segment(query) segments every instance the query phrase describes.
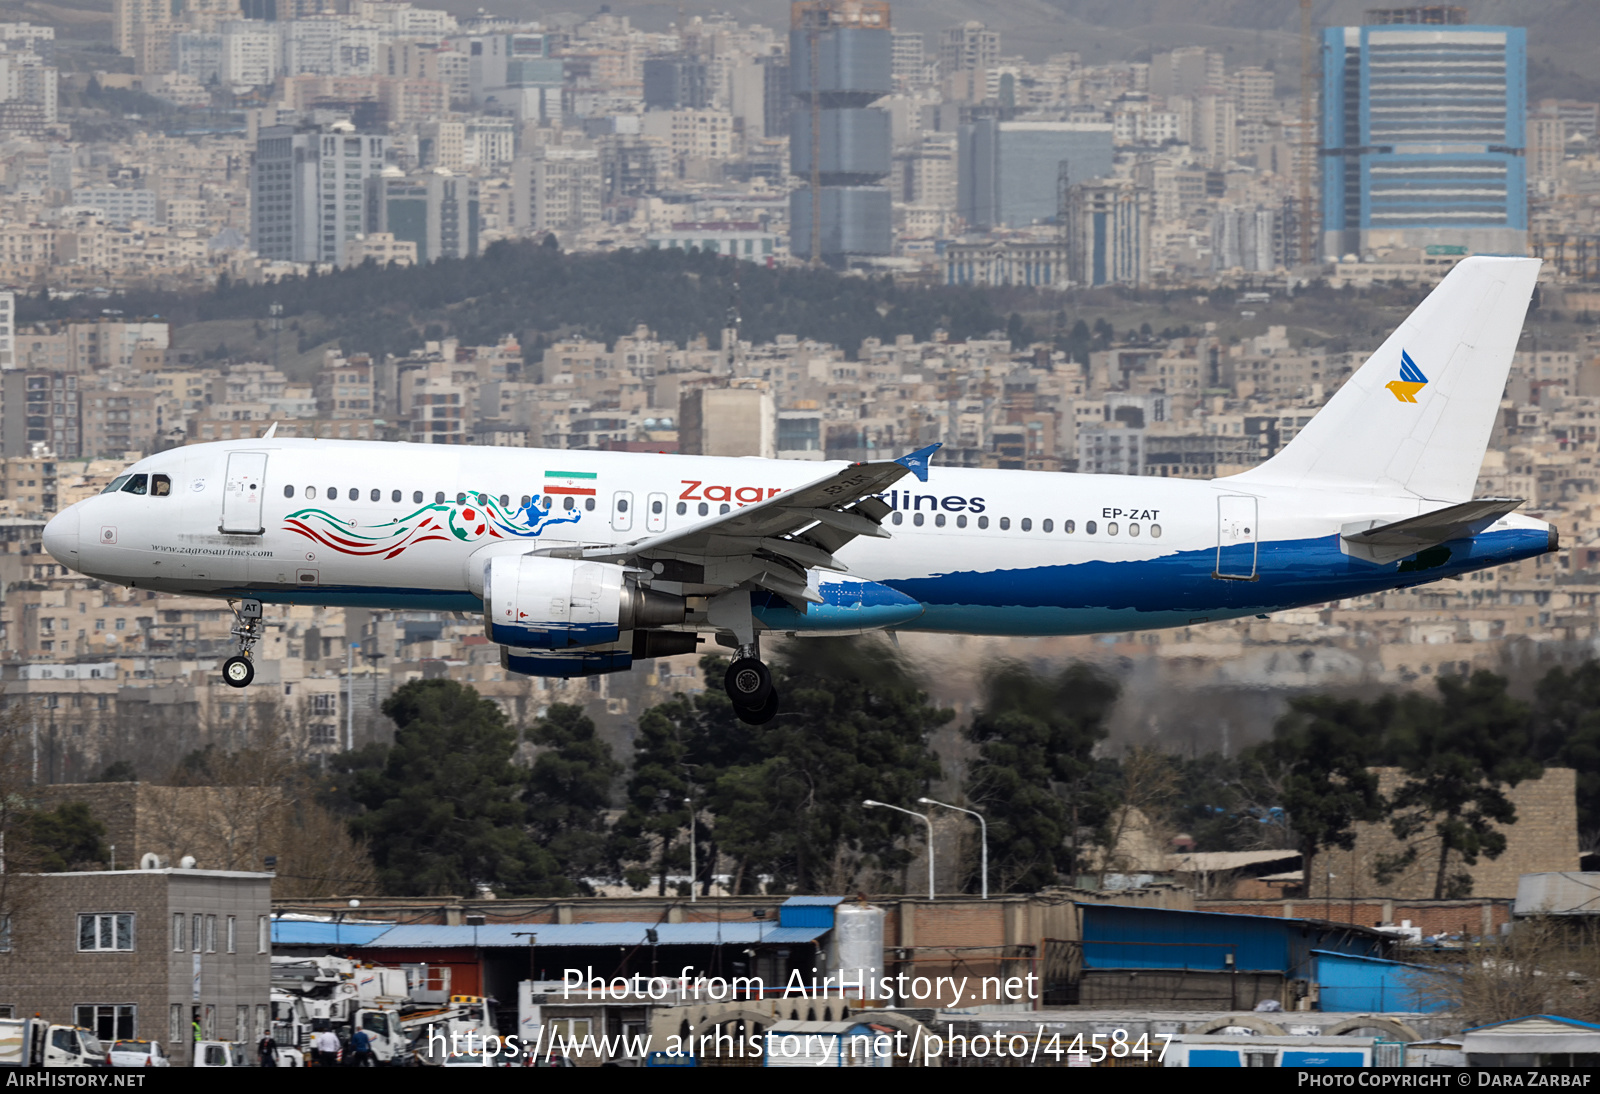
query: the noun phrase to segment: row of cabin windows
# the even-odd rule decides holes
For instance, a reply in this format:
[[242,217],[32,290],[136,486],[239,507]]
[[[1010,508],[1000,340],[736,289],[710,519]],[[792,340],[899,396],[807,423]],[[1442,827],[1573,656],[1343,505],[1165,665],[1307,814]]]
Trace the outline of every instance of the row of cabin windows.
[[[1122,530],[1117,521],[1104,523],[1103,530],[1106,535],[1117,536]],[[1100,525],[1094,520],[1084,522],[1084,534],[1095,535],[1102,530]],[[1074,534],[1077,530],[1076,520],[1064,520],[1061,525],[1063,534]],[[1020,531],[1027,532],[1034,530],[1033,518],[1021,518],[1018,523]],[[1047,518],[1039,522],[1041,532],[1052,533],[1055,529],[1055,521]],[[1130,537],[1141,536],[1142,528],[1140,523],[1128,523],[1126,530]],[[989,529],[991,519],[985,515],[975,517],[977,529]],[[925,523],[926,514],[917,512],[911,514],[913,526],[922,527]],[[1160,524],[1149,524],[1148,533],[1151,538],[1161,538],[1162,530]],[[947,522],[946,513],[935,513],[933,523],[935,527],[945,527]],[[968,517],[962,514],[955,516],[955,527],[965,529],[968,525]],[[1010,517],[999,517],[998,530],[1010,530],[1012,523]],[[891,516],[891,524],[902,525],[905,514],[896,510]]]
[[[170,478],[165,475],[132,474],[118,477],[105,488],[104,493],[120,491],[141,495],[168,496],[171,490]],[[473,499],[482,508],[497,500],[502,512],[511,510],[511,495],[501,495],[497,498],[481,493],[456,492],[455,505],[467,505]],[[319,487],[308,485],[299,491],[306,500],[317,500]],[[346,488],[345,497],[349,502],[359,502],[363,496],[360,488]],[[571,511],[577,508],[577,498],[565,495],[562,499],[562,510]],[[330,501],[340,500],[340,487],[327,487],[323,495]],[[1104,525],[1105,535],[1116,536],[1120,533],[1119,523],[1112,521]],[[377,503],[383,500],[383,491],[373,487],[367,494],[369,502]],[[1074,519],[1062,521],[1062,533],[1074,534],[1077,528]],[[651,515],[660,516],[665,508],[661,500],[651,500]],[[1126,533],[1132,538],[1141,535],[1141,524],[1129,522]],[[522,495],[518,511],[528,509],[536,500],[530,495]],[[955,517],[955,528],[968,528],[968,515],[958,513]],[[1084,522],[1084,533],[1094,536],[1099,530],[1095,520]],[[415,489],[410,496],[412,504],[424,504],[425,492]],[[549,511],[554,505],[550,494],[537,499],[541,508]],[[1043,533],[1054,532],[1054,520],[1046,518],[1039,522]],[[990,528],[990,517],[976,516],[976,528],[983,530]],[[696,506],[698,516],[710,516],[710,504],[703,501]],[[1019,527],[1022,532],[1033,531],[1032,518],[1020,518]],[[403,490],[390,490],[390,503],[403,503]],[[595,511],[596,501],[593,496],[582,499],[584,511]],[[627,513],[629,506],[627,499],[618,498],[615,504],[618,513]],[[678,516],[688,515],[689,504],[680,500],[675,507]],[[925,513],[912,513],[913,526],[920,527],[925,524]],[[934,527],[946,527],[947,514],[935,513]],[[999,530],[1011,530],[1011,517],[999,517]],[[1161,525],[1148,525],[1150,538],[1161,538]],[[896,511],[890,516],[893,525],[901,525],[905,519],[902,512]],[[298,489],[292,485],[284,485],[284,498],[294,498]],[[445,504],[447,492],[436,491],[433,500],[435,504]],[[722,502],[718,507],[718,515],[730,513],[732,505]]]
[[[474,502],[481,507],[487,507],[492,503],[497,503],[501,510],[508,512],[512,510],[512,497],[508,495],[491,496],[484,493],[456,492],[453,504],[464,505]],[[358,488],[347,488],[344,498],[352,503],[362,501],[362,490]],[[316,500],[319,496],[319,487],[307,485],[300,492],[306,500]],[[322,493],[327,501],[340,501],[340,488],[328,487]],[[376,503],[383,501],[383,491],[374,487],[367,492],[367,500]],[[536,500],[530,495],[522,495],[516,511],[527,510]],[[398,505],[404,501],[404,492],[398,489],[390,490],[389,501]],[[424,504],[426,494],[420,489],[411,492],[411,504]],[[539,507],[548,510],[553,507],[553,499],[549,494],[537,499]],[[562,508],[569,511],[577,508],[576,498],[568,496],[562,499]],[[433,504],[446,504],[448,494],[443,491],[435,491],[433,498]],[[294,498],[298,489],[292,485],[284,485],[283,493],[284,498]],[[593,511],[596,507],[595,497],[583,498],[585,511]]]

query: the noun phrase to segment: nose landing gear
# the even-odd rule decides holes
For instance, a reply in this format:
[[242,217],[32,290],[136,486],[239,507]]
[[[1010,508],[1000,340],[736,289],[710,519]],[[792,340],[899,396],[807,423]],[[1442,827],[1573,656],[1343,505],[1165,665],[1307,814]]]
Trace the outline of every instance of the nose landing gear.
[[252,682],[255,672],[251,658],[251,650],[262,635],[262,606],[260,600],[246,599],[237,603],[230,601],[230,607],[236,618],[231,633],[239,645],[240,653],[224,662],[222,672],[224,682],[233,688],[245,688]]

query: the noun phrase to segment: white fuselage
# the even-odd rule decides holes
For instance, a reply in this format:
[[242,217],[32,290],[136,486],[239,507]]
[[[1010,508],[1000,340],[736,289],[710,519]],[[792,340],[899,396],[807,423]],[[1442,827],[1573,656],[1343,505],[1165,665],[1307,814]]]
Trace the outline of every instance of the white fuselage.
[[[147,479],[143,494],[122,488],[79,502],[49,522],[44,543],[54,557],[86,575],[141,588],[204,596],[393,609],[478,610],[473,574],[491,555],[626,543],[681,529],[808,482],[844,465],[801,461],[272,438],[196,445],[152,455],[127,470]],[[908,475],[884,499],[895,511],[883,524],[891,539],[856,538],[838,553],[852,577],[886,585],[922,603],[924,611],[908,628],[991,634],[1067,634],[1176,625],[1246,615],[1418,583],[1538,554],[1550,548],[1548,524],[1511,515],[1419,570],[1355,559],[1340,548],[1340,529],[1360,520],[1393,521],[1439,507],[1416,497],[1300,490],[1238,482],[934,468],[925,484]],[[156,476],[166,476],[165,497],[154,493]]]

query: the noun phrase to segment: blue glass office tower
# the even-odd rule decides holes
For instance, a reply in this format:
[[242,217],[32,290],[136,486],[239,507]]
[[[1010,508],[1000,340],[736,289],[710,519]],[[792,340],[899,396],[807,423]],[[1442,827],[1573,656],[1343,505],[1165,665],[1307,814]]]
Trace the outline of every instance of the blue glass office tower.
[[1526,50],[1524,29],[1508,26],[1389,25],[1327,28],[1324,32],[1321,149],[1323,254],[1340,255],[1399,247],[1464,246],[1472,253],[1524,254],[1528,243],[1525,166]]

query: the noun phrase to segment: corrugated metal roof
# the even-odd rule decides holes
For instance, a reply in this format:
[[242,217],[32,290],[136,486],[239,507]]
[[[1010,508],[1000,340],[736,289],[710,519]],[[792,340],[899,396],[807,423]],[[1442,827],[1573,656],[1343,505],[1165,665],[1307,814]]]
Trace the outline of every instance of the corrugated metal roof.
[[275,919],[272,923],[272,944],[277,945],[343,946],[364,944],[390,930],[391,924],[334,923],[325,921]]
[[1188,872],[1219,872],[1235,870],[1272,862],[1298,860],[1301,856],[1300,852],[1292,850],[1259,850],[1255,851],[1174,853],[1167,856],[1169,868],[1175,871]]
[[1090,968],[1172,968],[1251,971],[1280,970],[1288,976],[1308,976],[1311,948],[1347,954],[1381,955],[1389,940],[1369,928],[1264,916],[1078,903],[1082,915],[1083,961]]
[[608,922],[569,924],[497,924],[480,926],[420,925],[397,926],[362,944],[372,948],[429,948],[526,947],[531,943],[527,933],[533,932],[537,947],[650,946],[646,930],[655,929],[659,945],[773,944],[777,945],[802,944],[826,934],[829,928],[791,928],[768,926],[758,922],[694,922],[688,923]]
[[1600,915],[1600,873],[1574,871],[1527,874],[1520,875],[1513,911],[1514,916],[1553,915]]

